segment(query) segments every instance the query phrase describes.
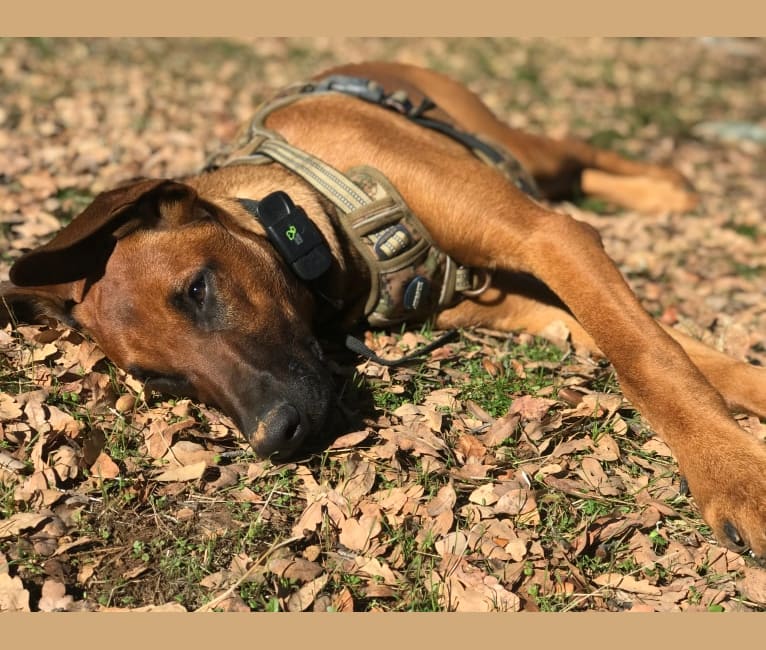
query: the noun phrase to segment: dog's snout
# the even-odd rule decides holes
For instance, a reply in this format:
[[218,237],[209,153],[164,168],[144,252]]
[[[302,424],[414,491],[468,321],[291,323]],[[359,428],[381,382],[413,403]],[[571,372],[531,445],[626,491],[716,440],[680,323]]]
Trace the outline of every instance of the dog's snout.
[[294,406],[286,402],[282,402],[270,408],[256,423],[247,428],[249,441],[255,452],[260,456],[266,458],[274,456],[279,457],[285,457],[295,452],[306,436],[307,428],[303,422],[300,411]]

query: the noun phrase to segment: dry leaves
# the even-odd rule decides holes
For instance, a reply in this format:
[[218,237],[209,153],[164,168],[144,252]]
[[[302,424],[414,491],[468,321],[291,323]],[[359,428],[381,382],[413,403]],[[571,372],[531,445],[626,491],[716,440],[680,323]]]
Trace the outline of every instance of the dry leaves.
[[[764,569],[712,543],[689,499],[682,494],[669,448],[648,432],[618,391],[608,366],[572,347],[567,329],[556,322],[545,333],[563,351],[555,361],[536,359],[522,350],[535,344],[529,337],[472,330],[419,365],[394,370],[367,363],[331,362],[349,393],[352,375],[383,396],[377,408],[363,408],[348,396],[350,410],[362,410],[359,422],[314,455],[280,467],[253,458],[229,420],[204,405],[143,395],[140,383],[109,365],[96,345],[66,326],[27,326],[0,329],[0,483],[5,491],[0,529],[0,611],[122,610],[187,612],[211,603],[224,610],[279,609],[291,611],[433,609],[464,611],[566,609],[661,611],[766,608]],[[514,126],[554,136],[595,135],[632,156],[672,162],[692,178],[704,202],[694,214],[599,214],[586,203],[558,206],[601,230],[606,248],[651,312],[737,357],[765,363],[766,306],[761,287],[766,260],[763,220],[762,146],[755,141],[687,138],[686,126],[719,119],[758,121],[766,98],[763,42],[746,41],[756,52],[735,54],[698,40],[299,39],[259,39],[253,42],[60,40],[49,57],[46,42],[8,39],[0,42],[3,105],[0,109],[0,274],[23,250],[43,242],[99,192],[133,176],[179,176],[193,171],[249,117],[263,93],[342,61],[393,57],[418,64],[434,61],[470,85]],[[398,356],[429,340],[426,334],[367,333],[366,342],[383,356]],[[480,389],[506,380],[502,409]],[[757,418],[741,418],[742,427],[764,439],[766,428]],[[476,380],[472,360],[482,373],[476,393],[464,392]],[[279,540],[291,541],[264,558]]]

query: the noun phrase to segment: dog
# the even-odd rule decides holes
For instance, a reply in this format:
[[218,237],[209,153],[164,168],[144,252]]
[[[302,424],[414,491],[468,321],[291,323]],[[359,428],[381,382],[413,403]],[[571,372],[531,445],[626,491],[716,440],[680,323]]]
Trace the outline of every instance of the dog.
[[687,210],[697,201],[688,181],[675,169],[629,160],[574,139],[554,140],[508,128],[466,87],[436,72],[392,62],[343,65],[277,97],[207,171],[180,180],[139,179],[101,194],[51,241],[17,259],[0,292],[8,305],[27,304],[91,335],[109,358],[153,389],[184,395],[215,405],[231,416],[259,455],[283,459],[320,433],[332,410],[332,382],[317,339],[318,327],[346,328],[364,318],[374,325],[433,317],[437,329],[478,326],[538,333],[553,320],[564,321],[574,341],[604,355],[614,365],[624,393],[669,446],[703,516],[723,545],[766,557],[766,447],[738,426],[730,410],[743,410],[766,418],[766,371],[735,360],[655,321],[642,307],[603,248],[596,230],[538,200],[560,198],[573,188],[639,210]]

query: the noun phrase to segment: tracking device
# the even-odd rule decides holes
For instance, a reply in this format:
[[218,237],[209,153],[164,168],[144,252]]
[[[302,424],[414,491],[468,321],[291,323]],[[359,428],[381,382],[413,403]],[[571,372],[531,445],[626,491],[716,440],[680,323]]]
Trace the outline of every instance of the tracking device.
[[285,191],[276,191],[257,201],[246,199],[239,199],[245,208],[257,217],[266,230],[268,238],[286,262],[301,279],[308,281],[317,279],[329,269],[332,261],[332,256],[324,237],[316,226],[308,217],[305,211],[294,203]]

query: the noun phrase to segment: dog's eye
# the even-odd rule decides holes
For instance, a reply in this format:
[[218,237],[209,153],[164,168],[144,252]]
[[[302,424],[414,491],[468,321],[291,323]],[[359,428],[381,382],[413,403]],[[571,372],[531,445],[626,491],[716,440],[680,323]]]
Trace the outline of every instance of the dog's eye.
[[196,305],[201,307],[204,304],[207,292],[206,282],[204,276],[200,276],[188,287],[188,296]]

